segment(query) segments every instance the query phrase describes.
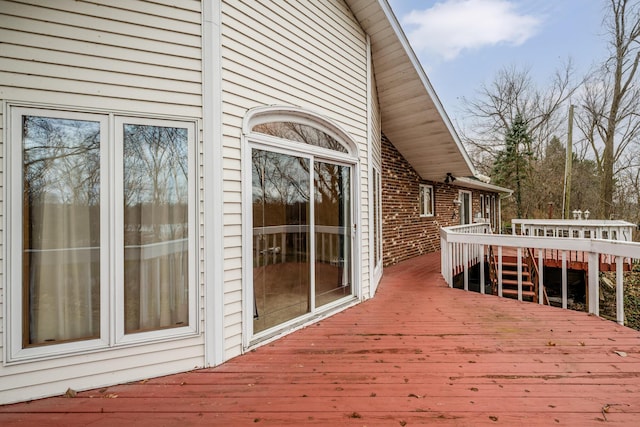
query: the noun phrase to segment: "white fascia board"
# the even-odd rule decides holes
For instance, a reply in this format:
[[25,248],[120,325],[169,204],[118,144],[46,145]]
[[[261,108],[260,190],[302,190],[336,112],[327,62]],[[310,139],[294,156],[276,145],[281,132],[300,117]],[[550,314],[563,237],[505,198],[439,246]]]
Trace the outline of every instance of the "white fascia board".
[[423,68],[413,50],[387,0],[377,0],[394,32],[402,46],[406,54],[416,71],[420,79],[422,84],[426,90],[442,119],[458,149],[470,170],[472,175],[476,175],[477,173],[466,150],[463,145],[444,108],[440,100],[430,82]]

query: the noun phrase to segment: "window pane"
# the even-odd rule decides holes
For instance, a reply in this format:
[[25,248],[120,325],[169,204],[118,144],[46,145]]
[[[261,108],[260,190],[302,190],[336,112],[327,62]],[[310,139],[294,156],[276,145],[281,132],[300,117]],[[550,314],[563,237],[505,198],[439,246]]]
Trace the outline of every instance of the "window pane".
[[99,337],[100,301],[100,122],[30,116],[24,116],[22,122],[23,162],[23,224],[22,228],[23,246],[23,297],[26,305],[23,340],[24,346],[54,343]]
[[298,142],[338,151],[344,153],[348,153],[347,149],[333,137],[320,130],[310,126],[293,122],[271,122],[253,126],[253,131],[293,141]]
[[310,161],[301,157],[254,149],[252,155],[253,243],[254,333],[262,331],[310,312],[309,219],[309,209]]
[[351,202],[350,167],[320,162],[315,162],[315,195],[314,199],[315,225],[315,300],[318,307],[352,294],[351,277],[352,260],[351,253]]
[[460,224],[471,224],[471,194],[467,192],[460,192],[459,195],[461,203],[460,208]]
[[420,185],[419,189],[420,205],[420,216],[433,216],[433,191],[432,187],[425,185]]
[[129,333],[188,325],[188,130],[183,128],[125,124],[123,141],[124,167],[124,270],[125,332]]
[[379,185],[379,172],[376,170],[374,170],[373,175],[373,218],[374,228],[373,232],[374,238],[374,266],[377,267],[380,262],[380,236],[379,230],[381,218],[380,217],[380,209],[379,202],[380,204]]

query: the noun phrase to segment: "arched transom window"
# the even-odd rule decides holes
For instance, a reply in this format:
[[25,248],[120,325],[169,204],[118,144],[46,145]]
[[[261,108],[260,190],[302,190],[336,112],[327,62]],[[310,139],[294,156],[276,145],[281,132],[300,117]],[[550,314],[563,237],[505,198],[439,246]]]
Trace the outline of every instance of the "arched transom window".
[[347,154],[349,153],[346,147],[333,137],[324,131],[306,124],[298,123],[290,121],[284,121],[280,122],[269,122],[256,125],[252,128],[252,131],[292,141],[298,142],[341,152]]

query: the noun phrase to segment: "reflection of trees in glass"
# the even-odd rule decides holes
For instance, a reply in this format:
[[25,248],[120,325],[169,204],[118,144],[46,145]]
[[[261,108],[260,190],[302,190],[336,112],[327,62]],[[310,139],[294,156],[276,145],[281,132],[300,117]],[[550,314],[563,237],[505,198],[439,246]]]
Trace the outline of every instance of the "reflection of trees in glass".
[[187,129],[181,128],[126,124],[124,128],[124,192],[126,237],[125,244],[142,243],[135,240],[140,239],[146,243],[186,237],[188,194],[188,148]]
[[125,261],[124,266],[125,332],[129,333],[188,325],[188,317],[188,129],[147,125],[125,124],[123,143],[124,183],[124,227]]
[[252,182],[253,190],[253,202],[257,203],[278,205],[282,206],[293,205],[300,203],[309,203],[309,178],[308,173],[309,163],[307,159],[261,150],[253,150],[252,154],[253,174]]
[[344,153],[348,153],[347,149],[339,142],[334,138],[326,133],[316,128],[303,124],[291,122],[270,122],[254,126],[253,131],[289,140],[303,143],[337,151]]
[[324,208],[322,209],[316,209],[316,225],[329,225],[340,226],[344,225],[343,211],[345,206],[344,205],[349,196],[344,192],[348,190],[348,176],[343,176],[348,169],[343,166],[327,163],[315,162],[314,166],[315,174],[315,204]]
[[22,116],[23,227],[22,231],[23,245],[22,263],[23,297],[28,306],[23,313],[29,331],[23,337],[23,346],[94,337],[99,335],[100,302],[99,298],[100,270],[98,248],[100,244],[100,122],[32,116]]
[[[23,116],[23,191],[27,208],[25,226],[30,227],[28,247],[35,248],[60,243],[42,239],[42,215],[46,207],[49,219],[61,219],[70,214],[69,210],[86,209],[91,206],[98,213],[100,198],[100,126],[97,122],[32,116]],[[94,223],[95,232],[76,233],[73,246],[91,246],[99,240],[98,225]]]

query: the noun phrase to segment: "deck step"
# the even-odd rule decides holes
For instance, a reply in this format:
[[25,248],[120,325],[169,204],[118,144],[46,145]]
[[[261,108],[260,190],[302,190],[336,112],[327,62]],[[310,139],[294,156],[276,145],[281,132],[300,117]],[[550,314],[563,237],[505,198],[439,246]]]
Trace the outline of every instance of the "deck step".
[[[518,285],[518,280],[516,279],[507,279],[503,278],[502,285],[503,283],[503,288],[506,286],[513,286],[517,287]],[[523,280],[522,285],[523,289],[527,288],[532,289],[534,288],[534,284],[532,282]]]
[[[517,289],[503,289],[502,292],[503,297],[513,297],[517,298],[518,294],[518,293]],[[531,291],[527,291],[523,289],[522,294],[523,298],[529,297],[530,298],[534,299],[536,296],[535,292]]]
[[[505,275],[512,276],[516,276],[517,278],[517,274],[518,274],[516,270],[503,270],[502,273],[504,277]],[[523,270],[521,273],[522,277],[528,277],[530,276],[530,272],[526,270]]]
[[[497,257],[491,247],[489,254],[489,259],[492,263],[490,271],[490,275],[493,286],[493,294],[498,295],[498,282],[501,282],[502,292],[503,297],[518,298],[518,281],[520,281],[522,300],[536,302],[538,298],[538,293],[537,284],[533,278],[537,271],[535,260],[530,251],[522,251],[521,257],[515,256],[507,256]],[[500,272],[501,278],[498,277],[498,267],[500,267]],[[530,267],[535,270],[530,271]]]

